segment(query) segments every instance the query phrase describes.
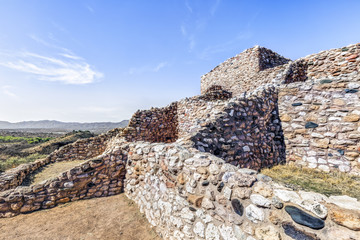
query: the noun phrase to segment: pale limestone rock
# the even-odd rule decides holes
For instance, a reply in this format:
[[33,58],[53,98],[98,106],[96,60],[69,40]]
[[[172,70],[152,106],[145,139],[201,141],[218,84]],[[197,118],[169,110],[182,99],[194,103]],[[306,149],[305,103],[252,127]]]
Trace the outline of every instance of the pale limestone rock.
[[246,217],[253,222],[256,223],[263,221],[264,221],[265,215],[263,210],[259,208],[252,204],[251,204],[245,208]]
[[203,223],[199,222],[197,222],[194,226],[193,230],[195,234],[201,237],[204,237],[205,235],[205,227]]
[[207,227],[206,226],[205,235],[205,239],[208,240],[220,240],[220,236],[219,232],[217,228],[213,223],[209,223]]
[[229,187],[225,187],[224,190],[223,194],[225,198],[227,198],[229,201],[231,199],[232,191]]
[[233,226],[234,233],[235,237],[239,240],[246,240],[247,236],[243,230],[238,226],[234,225],[236,226]]
[[224,238],[222,239],[233,240],[237,240],[233,231],[232,227],[223,225],[221,225],[220,227],[219,225],[219,229],[221,236]]
[[332,203],[342,208],[353,210],[357,210],[360,211],[360,202],[355,198],[354,198],[344,195],[340,196],[330,196],[328,200],[328,202]]
[[281,238],[280,231],[274,227],[270,225],[265,227],[260,228],[256,228],[255,231],[255,237],[259,240],[281,240]]
[[215,207],[212,201],[207,198],[204,198],[202,201],[202,206],[203,208],[208,210],[210,209],[214,209]]
[[251,202],[257,206],[266,208],[270,208],[271,202],[271,201],[262,196],[258,194],[253,194],[250,196],[250,200],[253,201]]

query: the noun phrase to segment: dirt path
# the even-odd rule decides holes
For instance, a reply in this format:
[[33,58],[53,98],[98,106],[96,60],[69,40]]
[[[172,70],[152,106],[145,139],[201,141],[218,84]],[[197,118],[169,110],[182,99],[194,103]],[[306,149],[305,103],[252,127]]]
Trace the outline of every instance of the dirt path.
[[92,239],[111,240],[115,239],[128,240],[161,240],[150,227],[150,225],[142,214],[138,210],[137,206],[123,194],[116,196],[92,199],[73,202],[58,206],[54,208],[16,216],[12,218],[0,219],[0,239],[4,240],[27,239],[34,239],[71,240]]

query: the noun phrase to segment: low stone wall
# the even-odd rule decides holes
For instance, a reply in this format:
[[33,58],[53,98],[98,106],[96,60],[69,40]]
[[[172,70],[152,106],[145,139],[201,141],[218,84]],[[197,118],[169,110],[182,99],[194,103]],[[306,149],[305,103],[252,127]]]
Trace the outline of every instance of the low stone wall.
[[238,166],[254,169],[259,169],[285,162],[285,147],[277,106],[277,91],[273,86],[253,92],[254,95],[249,95],[242,98],[234,98],[225,105],[215,119],[208,119],[191,139],[194,143],[194,147],[203,152],[209,152],[225,160],[225,162]]
[[115,147],[109,151],[95,158],[91,159],[68,171],[61,173],[58,177],[47,180],[35,185],[29,186],[21,186],[0,193],[0,217],[11,217],[23,213],[31,212],[37,210],[50,208],[62,203],[84,199],[114,195],[123,191],[123,183],[125,175],[125,166],[127,159],[127,152],[122,150],[119,146],[120,142],[117,147]]
[[287,158],[289,162],[294,161],[299,164],[307,166],[311,168],[317,168],[326,171],[337,169],[343,172],[355,172],[360,173],[360,98],[360,78],[353,78],[341,76],[335,78],[317,79],[312,79],[302,83],[294,83],[280,86],[279,101],[279,107],[284,134],[286,139],[287,153]]
[[360,238],[360,204],[357,200],[345,196],[329,197],[320,194],[300,191],[296,192],[274,183],[270,178],[253,170],[237,168],[208,153],[202,153],[195,149],[186,148],[178,142],[173,144],[149,143],[132,143],[128,145],[129,158],[125,183],[125,192],[128,197],[136,202],[149,221],[164,239],[225,239],[262,240],[299,239],[317,240],[322,239],[353,240]]
[[55,151],[45,158],[36,161],[31,163],[22,164],[15,168],[6,171],[0,174],[0,191],[2,191],[14,188],[22,184],[23,180],[30,174],[36,170],[50,163],[53,163],[57,161],[86,160],[101,154],[105,151],[106,147],[106,143],[112,138],[122,131],[121,127],[109,131],[105,133],[98,136],[86,139],[80,139],[73,143],[65,146]]

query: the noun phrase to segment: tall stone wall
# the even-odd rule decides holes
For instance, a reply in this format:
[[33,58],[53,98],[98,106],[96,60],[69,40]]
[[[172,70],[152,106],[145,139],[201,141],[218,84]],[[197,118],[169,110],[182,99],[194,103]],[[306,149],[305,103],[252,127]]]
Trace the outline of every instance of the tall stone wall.
[[[248,169],[241,169],[229,164],[209,153],[201,153],[195,149],[183,147],[180,141],[172,144],[152,143],[132,143],[128,145],[129,158],[125,183],[125,192],[128,197],[135,201],[148,220],[152,224],[163,239],[187,239],[266,240],[297,239],[318,240],[323,239],[354,240],[360,238],[359,230],[360,204],[357,200],[345,196],[329,197],[316,193],[290,190],[273,182],[269,177]],[[348,201],[344,207],[343,201]]]
[[153,108],[149,110],[137,111],[132,117],[125,131],[125,136],[128,141],[138,141],[161,142],[175,142],[178,136],[177,133],[177,128],[178,124],[177,119],[177,102],[175,102],[163,108]]
[[183,99],[178,102],[178,134],[179,138],[185,138],[195,133],[207,123],[216,119],[219,114],[221,115],[227,102],[230,96],[229,94],[220,90],[214,90],[207,93],[203,95],[190,98]]
[[246,91],[251,91],[264,84],[270,83],[277,78],[279,74],[282,74],[287,64],[290,60],[285,58],[270,50],[262,47],[256,46],[256,47],[248,49],[234,57],[227,60],[216,67],[208,73],[201,77],[201,93],[203,94],[210,88],[215,85],[220,86],[225,90],[232,92],[234,96],[239,95]]
[[312,168],[317,168],[326,171],[337,169],[344,172],[360,173],[360,99],[360,73],[360,43],[342,48],[325,51],[296,60],[306,66],[306,80],[292,81],[293,83],[280,85],[279,102],[280,113],[286,141],[288,162],[294,162]]
[[194,143],[194,147],[203,152],[209,152],[223,159],[228,163],[245,168],[258,169],[275,165],[285,162],[285,147],[283,135],[278,114],[277,101],[277,90],[273,87],[263,89],[259,89],[253,93],[255,95],[250,95],[243,98],[234,98],[226,104],[221,114],[217,115],[215,119],[204,124],[192,138]]

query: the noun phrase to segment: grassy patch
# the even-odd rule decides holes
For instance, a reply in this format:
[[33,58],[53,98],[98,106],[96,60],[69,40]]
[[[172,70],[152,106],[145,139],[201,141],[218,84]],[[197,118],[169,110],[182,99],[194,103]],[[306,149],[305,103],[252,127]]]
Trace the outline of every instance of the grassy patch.
[[0,136],[0,142],[3,143],[11,143],[22,142],[26,142],[30,144],[37,143],[41,143],[46,142],[52,139],[53,138],[45,137],[47,138],[35,137],[24,137],[6,136]]
[[336,172],[328,173],[313,169],[306,168],[290,165],[279,165],[269,169],[263,169],[261,172],[266,175],[270,176],[275,181],[282,183],[291,188],[298,190],[300,189],[308,191],[312,191],[316,192],[321,193],[327,196],[334,195],[347,195],[356,198],[360,201],[360,177],[352,176],[346,173]]
[[21,157],[15,156],[17,157],[11,157],[4,161],[0,161],[0,172],[8,169],[13,168],[21,164],[26,163],[33,162],[38,159],[41,159],[47,156],[37,153],[36,153],[25,157]]

